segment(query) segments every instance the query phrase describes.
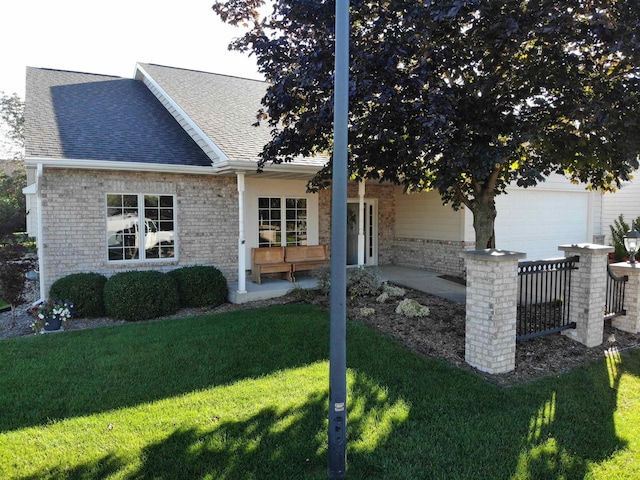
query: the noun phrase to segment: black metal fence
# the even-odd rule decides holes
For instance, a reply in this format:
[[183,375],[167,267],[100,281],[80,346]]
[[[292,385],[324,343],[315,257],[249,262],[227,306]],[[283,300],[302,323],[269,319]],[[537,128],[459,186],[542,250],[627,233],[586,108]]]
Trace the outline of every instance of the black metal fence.
[[607,269],[606,299],[605,304],[605,319],[613,318],[622,315],[626,315],[626,309],[624,308],[625,292],[626,283],[628,280],[628,276],[618,276],[614,274],[609,265],[608,264]]
[[579,256],[565,258],[540,261],[520,262],[518,266],[519,288],[517,314],[516,341],[520,341],[576,327],[575,322],[569,322],[569,313],[571,282],[571,271],[578,268]]

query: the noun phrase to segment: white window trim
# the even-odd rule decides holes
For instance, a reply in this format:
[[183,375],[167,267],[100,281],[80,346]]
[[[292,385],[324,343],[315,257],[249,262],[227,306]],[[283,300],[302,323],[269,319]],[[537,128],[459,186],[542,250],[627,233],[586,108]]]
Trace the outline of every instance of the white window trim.
[[[104,238],[105,244],[105,258],[108,265],[127,265],[149,263],[174,263],[179,260],[178,255],[179,250],[178,243],[178,228],[177,199],[175,194],[161,193],[153,193],[147,192],[143,193],[121,192],[107,192],[104,197],[105,213],[105,233]],[[108,235],[108,202],[107,200],[109,195],[136,195],[137,199],[138,211],[144,210],[144,196],[170,196],[173,200],[173,208],[174,216],[173,220],[174,226],[174,256],[170,258],[155,258],[147,259],[145,256],[145,249],[140,249],[140,258],[136,259],[120,260],[109,260]],[[144,232],[144,215],[139,215],[138,222],[138,232]]]
[[286,225],[287,221],[286,216],[286,200],[298,200],[302,199],[306,200],[306,205],[305,209],[307,217],[307,227],[305,232],[307,236],[307,241],[308,243],[309,231],[309,214],[310,198],[306,195],[293,196],[281,195],[257,195],[258,213],[258,217],[257,246],[260,248],[264,248],[267,246],[261,246],[260,241],[260,224],[259,211],[261,210],[260,205],[260,199],[265,198],[271,199],[276,198],[281,199],[281,204],[280,208],[281,216],[280,220],[281,226],[281,235],[280,246],[286,247],[287,245],[286,232],[287,234]]

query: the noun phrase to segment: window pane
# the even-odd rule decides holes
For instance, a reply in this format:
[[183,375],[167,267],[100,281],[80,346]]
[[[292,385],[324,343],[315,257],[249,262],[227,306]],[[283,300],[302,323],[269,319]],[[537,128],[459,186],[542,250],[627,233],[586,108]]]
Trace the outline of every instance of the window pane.
[[297,208],[300,209],[305,209],[305,211],[307,207],[307,203],[306,205],[307,199],[305,198],[300,198],[302,199],[297,199]]
[[123,200],[122,205],[125,207],[132,207],[136,209],[138,208],[137,195],[123,195],[122,198]]
[[[139,216],[138,195],[131,195],[107,194],[107,239],[108,259],[113,261],[167,258],[173,258],[175,254],[174,247],[174,233],[175,223],[173,203],[173,196],[144,195],[144,218],[141,223]],[[142,256],[141,251],[146,252]]]
[[174,221],[173,196],[153,196],[149,195],[145,197],[145,204],[157,207],[145,209],[147,214],[145,221],[146,229],[145,242],[145,257],[148,259],[173,258],[175,254],[174,249]]
[[159,203],[160,207],[168,207],[173,208],[173,196],[160,196],[160,201]]
[[269,208],[269,198],[261,197],[258,200],[258,206],[260,209]]
[[279,198],[271,198],[270,201],[270,207],[273,209],[280,209],[281,207],[281,199]]

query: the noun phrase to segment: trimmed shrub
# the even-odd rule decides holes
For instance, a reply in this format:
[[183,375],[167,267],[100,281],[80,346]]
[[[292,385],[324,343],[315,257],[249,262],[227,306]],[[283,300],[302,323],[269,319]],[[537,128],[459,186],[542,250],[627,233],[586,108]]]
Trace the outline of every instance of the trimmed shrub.
[[49,296],[52,300],[67,301],[73,303],[76,313],[76,317],[81,318],[100,317],[105,315],[104,296],[104,289],[107,279],[105,276],[97,273],[79,273],[66,276],[59,279],[53,283],[50,289]]
[[168,273],[176,282],[179,299],[179,303],[181,307],[193,307],[216,306],[226,302],[228,294],[228,289],[227,280],[217,268],[212,266],[189,266],[173,270]]
[[131,271],[118,273],[109,278],[104,289],[104,299],[107,315],[111,317],[131,321],[145,320],[175,313],[179,307],[178,291],[175,280],[170,275],[156,271]]

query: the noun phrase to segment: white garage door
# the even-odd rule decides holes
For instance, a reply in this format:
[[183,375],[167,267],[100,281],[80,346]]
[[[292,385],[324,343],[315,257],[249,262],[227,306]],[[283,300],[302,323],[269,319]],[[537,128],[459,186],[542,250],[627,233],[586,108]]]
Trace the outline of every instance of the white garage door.
[[495,228],[496,234],[496,248],[527,253],[526,260],[536,260],[561,257],[565,254],[558,250],[558,246],[564,244],[582,243],[592,241],[588,238],[589,193],[581,191],[575,192],[519,189],[509,191],[508,195],[501,195],[496,199],[497,215]]

